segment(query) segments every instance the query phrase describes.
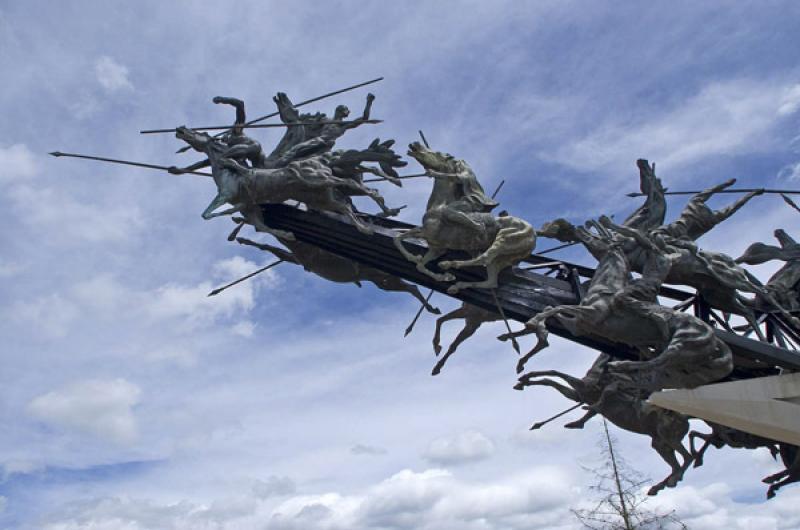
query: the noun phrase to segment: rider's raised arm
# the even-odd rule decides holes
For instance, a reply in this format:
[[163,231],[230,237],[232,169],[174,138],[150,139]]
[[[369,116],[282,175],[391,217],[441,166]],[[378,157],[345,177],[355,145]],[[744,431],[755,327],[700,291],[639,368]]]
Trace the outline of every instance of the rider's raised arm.
[[286,94],[282,92],[278,92],[276,96],[273,97],[273,101],[276,103],[281,120],[286,124],[300,121],[300,114]]
[[215,96],[212,101],[216,104],[227,104],[235,107],[236,111],[236,118],[235,125],[242,125],[246,123],[245,105],[243,101],[239,99],[231,97]]
[[343,125],[343,129],[351,129],[355,128],[359,126],[370,119],[370,115],[373,102],[376,96],[370,93],[367,95],[365,107],[363,113],[361,117],[354,120],[349,123]]

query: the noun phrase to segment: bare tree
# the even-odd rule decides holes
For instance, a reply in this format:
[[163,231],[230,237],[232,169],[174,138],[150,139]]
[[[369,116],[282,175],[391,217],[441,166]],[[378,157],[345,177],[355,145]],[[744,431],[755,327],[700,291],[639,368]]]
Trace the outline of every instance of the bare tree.
[[595,506],[590,509],[572,509],[573,513],[585,527],[594,530],[688,530],[687,526],[676,517],[674,511],[666,513],[649,510],[644,504],[652,497],[646,496],[643,486],[650,481],[628,465],[615,451],[614,446],[616,442],[609,432],[607,422],[603,419],[604,431],[598,444],[603,457],[603,462],[599,467],[587,469],[595,476],[596,481],[589,489],[598,495]]

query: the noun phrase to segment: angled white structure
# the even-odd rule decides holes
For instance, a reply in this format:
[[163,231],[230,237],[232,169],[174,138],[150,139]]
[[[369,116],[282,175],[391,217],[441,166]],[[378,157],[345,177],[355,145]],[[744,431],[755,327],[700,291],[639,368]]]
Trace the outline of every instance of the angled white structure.
[[783,375],[757,378],[702,386],[694,389],[680,389],[660,391],[652,394],[648,401],[655,405],[767,438],[800,446],[800,372]]

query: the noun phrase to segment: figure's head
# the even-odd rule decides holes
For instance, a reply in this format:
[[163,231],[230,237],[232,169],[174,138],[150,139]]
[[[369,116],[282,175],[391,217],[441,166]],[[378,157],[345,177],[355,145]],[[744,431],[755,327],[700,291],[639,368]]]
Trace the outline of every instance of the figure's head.
[[199,133],[185,126],[181,126],[176,129],[175,137],[184,141],[196,150],[202,151],[209,145],[210,137],[207,133],[201,132]]
[[344,105],[340,105],[336,107],[334,114],[334,120],[344,120],[349,116],[350,112],[348,107]]
[[418,142],[414,142],[409,145],[408,155],[415,159],[426,169],[442,173],[462,173],[465,169],[465,163],[449,154],[431,150]]

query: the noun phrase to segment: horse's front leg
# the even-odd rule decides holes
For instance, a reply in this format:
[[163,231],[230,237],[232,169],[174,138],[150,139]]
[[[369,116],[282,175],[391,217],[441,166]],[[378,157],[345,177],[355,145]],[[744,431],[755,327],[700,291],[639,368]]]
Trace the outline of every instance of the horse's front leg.
[[421,262],[421,257],[411,253],[406,248],[403,243],[404,240],[410,238],[418,238],[423,236],[423,230],[419,227],[417,228],[411,229],[394,237],[393,242],[395,246],[398,250],[407,260],[417,264]]
[[450,273],[439,274],[432,271],[426,267],[426,264],[436,259],[445,253],[446,249],[430,246],[426,252],[417,263],[416,269],[421,272],[441,282],[449,282],[454,280],[455,276]]
[[201,215],[202,215],[202,218],[207,220],[220,215],[212,213],[212,212],[224,204],[228,202],[228,198],[219,193],[218,193]]

